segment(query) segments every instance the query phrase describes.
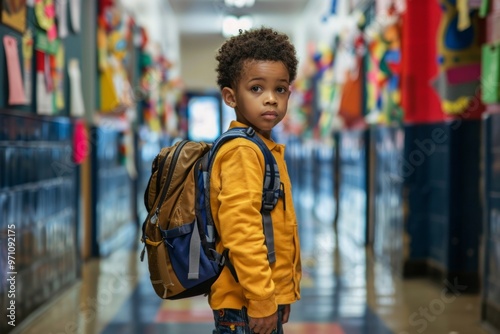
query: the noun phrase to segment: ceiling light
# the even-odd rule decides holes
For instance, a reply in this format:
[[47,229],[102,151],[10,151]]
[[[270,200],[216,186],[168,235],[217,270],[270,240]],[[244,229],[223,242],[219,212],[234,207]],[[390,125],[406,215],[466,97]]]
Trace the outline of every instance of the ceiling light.
[[251,16],[243,16],[239,17],[233,16],[226,16],[223,20],[222,33],[225,38],[229,37],[234,36],[239,34],[239,30],[250,30],[253,26],[253,20]]
[[243,8],[244,7],[251,7],[255,4],[255,0],[224,0],[225,5],[231,7]]

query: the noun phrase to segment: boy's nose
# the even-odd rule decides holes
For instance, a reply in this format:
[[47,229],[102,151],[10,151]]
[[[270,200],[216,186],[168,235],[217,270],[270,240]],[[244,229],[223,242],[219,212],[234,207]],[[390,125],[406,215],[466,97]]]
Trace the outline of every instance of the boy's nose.
[[266,95],[265,103],[268,104],[275,104],[277,103],[277,99],[274,93],[271,92]]

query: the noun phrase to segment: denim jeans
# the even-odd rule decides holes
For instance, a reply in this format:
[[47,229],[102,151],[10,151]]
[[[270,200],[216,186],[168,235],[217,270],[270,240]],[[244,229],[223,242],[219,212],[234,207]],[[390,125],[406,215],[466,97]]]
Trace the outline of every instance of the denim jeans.
[[[213,334],[251,334],[254,332],[250,330],[249,325],[248,317],[246,307],[240,310],[236,309],[227,309],[215,310],[213,311],[214,315],[215,325],[216,328],[213,332]],[[283,334],[283,328],[282,324],[283,312],[284,306],[278,306],[278,319],[277,330],[272,334]]]

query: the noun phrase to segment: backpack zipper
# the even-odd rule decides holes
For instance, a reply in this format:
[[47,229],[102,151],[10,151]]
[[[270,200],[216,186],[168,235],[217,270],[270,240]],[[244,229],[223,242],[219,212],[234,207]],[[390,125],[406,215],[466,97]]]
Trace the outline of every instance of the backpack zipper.
[[[161,185],[161,181],[163,169],[167,159],[168,159],[169,153],[167,153],[164,158],[160,161],[159,166],[157,172],[157,179],[156,181],[157,185],[156,189],[160,189]],[[156,196],[155,200],[155,202],[157,198]]]
[[[179,156],[182,149],[188,141],[187,140],[183,140],[177,147],[174,152],[173,155],[169,168],[169,169],[165,183],[164,182],[165,185],[169,184],[173,175],[176,163],[177,163],[178,157]],[[154,214],[151,218],[150,221],[151,223],[156,225],[160,211],[161,206],[167,194],[168,187],[166,186],[162,189],[162,191],[161,196]],[[173,168],[171,167],[174,166]]]
[[[144,194],[144,204],[148,211],[152,210],[149,204],[149,191],[155,171],[157,174],[157,185],[156,189],[160,189],[161,173],[162,175],[163,166],[169,154],[167,153],[165,157],[163,157],[163,158],[156,169],[153,168],[146,188]],[[159,160],[160,157],[159,153],[154,160]],[[152,202],[154,204],[158,197],[156,196]]]

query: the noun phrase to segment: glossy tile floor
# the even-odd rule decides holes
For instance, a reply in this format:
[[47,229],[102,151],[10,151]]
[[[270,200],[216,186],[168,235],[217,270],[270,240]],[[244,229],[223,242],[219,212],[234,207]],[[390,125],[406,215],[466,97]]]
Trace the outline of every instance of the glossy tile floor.
[[[480,324],[480,295],[472,295],[443,293],[443,288],[426,279],[404,280],[393,276],[387,268],[374,261],[369,251],[334,233],[330,217],[309,214],[307,210],[302,210],[301,221],[309,222],[301,230],[303,263],[302,300],[292,306],[291,322],[284,326],[286,334],[314,334],[318,333],[337,334],[408,334],[419,333],[442,334],[471,334],[494,333]],[[182,334],[211,334],[213,326],[212,314],[204,297],[194,298],[177,301],[163,301],[156,296],[148,281],[147,264],[139,262],[140,244],[136,249],[122,249],[103,259],[90,261],[84,265],[81,281],[67,290],[15,329],[14,333],[50,334],[75,333],[95,334],[102,333],[139,334],[143,333]]]

